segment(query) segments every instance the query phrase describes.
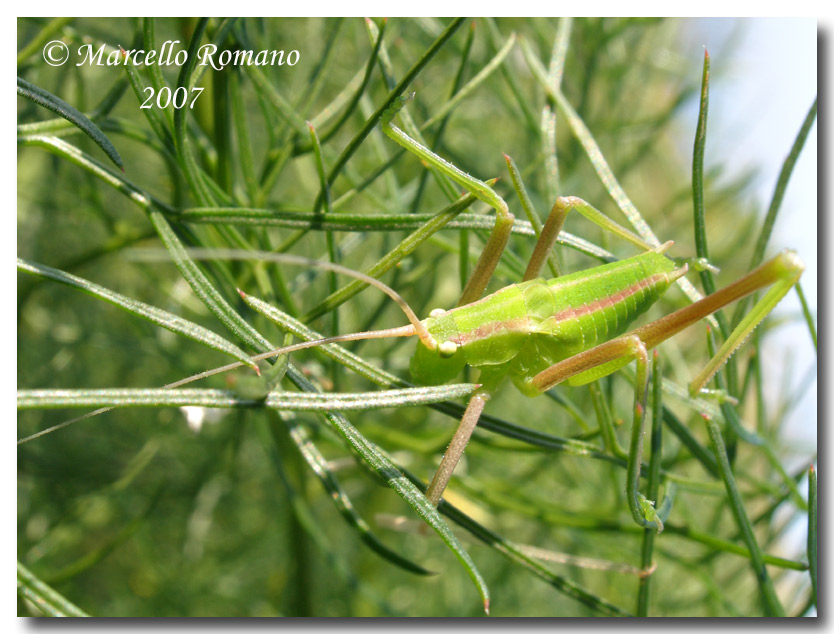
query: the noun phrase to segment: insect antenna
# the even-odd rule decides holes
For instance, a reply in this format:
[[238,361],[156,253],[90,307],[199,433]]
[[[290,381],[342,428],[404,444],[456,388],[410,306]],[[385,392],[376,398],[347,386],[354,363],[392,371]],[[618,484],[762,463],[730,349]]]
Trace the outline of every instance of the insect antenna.
[[[384,338],[416,336],[430,349],[436,349],[438,344],[405,300],[394,290],[382,282],[368,275],[334,263],[316,260],[296,255],[236,249],[189,249],[188,253],[194,259],[209,259],[258,260],[312,267],[331,271],[358,279],[384,292],[399,306],[409,321],[410,325],[386,329],[343,334],[315,340],[298,343],[264,352],[249,358],[253,362],[301,350],[331,343]],[[16,441],[18,445],[26,443],[70,425],[106,412],[114,408],[106,407],[60,423]],[[165,388],[174,388],[246,365],[245,363],[238,361],[189,376],[163,386]],[[132,259],[148,261],[169,259],[167,252],[158,250],[133,250],[130,254]],[[238,288],[238,292],[244,299],[248,296]]]
[[[258,361],[305,349],[327,344],[348,341],[411,336],[415,335],[415,329],[411,324],[401,327],[345,334],[298,343],[275,349],[250,357],[251,361]],[[104,407],[62,422],[16,441],[18,445],[24,444],[40,437],[81,421],[111,411],[114,407]],[[163,388],[171,389],[244,366],[244,362],[239,361],[194,374],[163,386]]]
[[[422,323],[408,304],[396,291],[379,280],[364,273],[330,262],[317,260],[298,255],[252,250],[232,249],[194,248],[186,251],[192,259],[203,260],[215,259],[236,260],[256,260],[302,266],[307,266],[337,273],[351,277],[375,287],[390,297],[401,309],[414,329],[412,333],[392,336],[407,336],[416,335],[429,349],[436,349],[438,344]],[[164,250],[136,250],[131,251],[132,258],[140,260],[168,260],[171,256]],[[238,289],[238,293],[244,294]]]

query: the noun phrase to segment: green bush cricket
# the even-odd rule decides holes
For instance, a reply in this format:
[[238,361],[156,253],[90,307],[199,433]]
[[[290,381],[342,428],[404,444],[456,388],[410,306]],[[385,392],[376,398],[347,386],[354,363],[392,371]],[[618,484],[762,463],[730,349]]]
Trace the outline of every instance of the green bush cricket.
[[[538,396],[557,384],[582,385],[611,374],[635,359],[637,363],[628,486],[631,515],[639,525],[662,529],[662,521],[637,490],[648,377],[648,350],[726,305],[765,287],[771,287],[690,385],[690,393],[697,394],[801,276],[804,267],[796,253],[786,250],[725,288],[653,322],[628,332],[627,328],[675,282],[688,272],[689,263],[679,266],[665,255],[672,242],[654,248],[577,197],[560,197],[554,205],[530,259],[523,281],[481,298],[506,244],[513,221],[506,204],[487,184],[465,174],[395,127],[390,121],[407,99],[400,100],[382,122],[386,134],[478,197],[496,208],[498,215],[494,229],[455,309],[436,309],[422,322],[395,291],[369,276],[332,264],[295,256],[241,252],[191,253],[195,257],[263,258],[271,261],[313,266],[349,275],[379,288],[398,303],[411,323],[399,328],[345,334],[290,345],[255,356],[255,361],[325,344],[362,339],[415,336],[420,340],[410,365],[412,377],[420,384],[440,384],[454,379],[466,365],[480,369],[479,385],[425,494],[437,506],[487,402],[507,377],[527,396]],[[568,214],[574,208],[587,218],[646,251],[631,258],[548,280],[539,275]],[[176,382],[172,387],[243,365],[234,363]],[[264,303],[240,291],[245,301],[256,308]],[[695,268],[709,265],[695,260]]]
[[[308,560],[298,547],[298,518],[310,533],[307,540],[319,538],[294,493],[300,491],[315,513],[320,501],[335,504],[365,543],[369,528],[362,528],[361,516],[377,517],[377,526],[384,527],[379,518],[393,511],[398,528],[413,526],[423,535],[433,526],[441,537],[448,521],[460,538],[475,537],[515,565],[525,566],[557,589],[564,589],[541,562],[559,563],[548,555],[548,548],[581,555],[587,550],[612,562],[624,551],[636,556],[637,541],[644,541],[638,570],[642,578],[660,562],[659,573],[651,585],[663,590],[654,594],[653,610],[681,608],[679,596],[691,596],[693,589],[677,583],[670,585],[666,579],[682,572],[674,569],[687,550],[677,548],[678,539],[696,544],[699,528],[707,536],[726,536],[725,543],[703,540],[708,545],[704,556],[693,549],[692,560],[709,564],[723,552],[728,560],[739,558],[731,577],[732,561],[718,564],[727,585],[705,576],[715,587],[734,587],[738,601],[724,599],[724,607],[741,611],[741,604],[753,603],[738,581],[746,582],[744,555],[755,558],[758,546],[745,536],[747,551],[739,542],[744,534],[743,513],[734,508],[732,518],[727,500],[732,498],[731,479],[735,475],[742,487],[743,506],[750,510],[756,539],[769,551],[779,537],[780,519],[765,514],[765,504],[781,513],[786,497],[782,493],[790,491],[794,510],[804,510],[801,492],[796,491],[801,474],[788,463],[781,467],[774,455],[796,455],[797,437],[791,433],[777,435],[794,400],[793,394],[782,399],[763,398],[775,395],[769,370],[782,365],[764,346],[770,346],[770,329],[779,329],[785,319],[771,314],[744,351],[716,378],[717,393],[733,394],[739,406],[721,403],[721,420],[717,408],[705,398],[687,398],[685,385],[714,351],[705,356],[700,349],[706,343],[703,328],[690,328],[661,347],[662,368],[656,351],[652,367],[652,391],[645,399],[647,427],[652,424],[643,462],[627,437],[632,428],[642,442],[642,427],[630,424],[635,400],[635,365],[642,361],[639,344],[646,348],[651,332],[646,332],[622,350],[599,347],[633,333],[628,331],[684,306],[685,300],[674,288],[651,308],[651,314],[645,313],[626,326],[626,318],[639,311],[625,295],[638,283],[628,284],[613,298],[593,268],[597,263],[577,262],[586,257],[612,262],[645,250],[636,278],[646,285],[645,293],[660,294],[661,288],[647,290],[651,276],[679,276],[674,285],[698,276],[682,276],[684,267],[697,267],[683,258],[693,253],[686,235],[689,229],[688,183],[678,177],[683,160],[678,151],[671,156],[655,144],[675,140],[662,135],[665,121],[694,89],[694,82],[685,80],[666,111],[664,98],[668,91],[657,93],[656,53],[668,50],[662,43],[642,44],[633,25],[628,30],[613,22],[586,24],[577,20],[575,40],[582,43],[568,58],[580,73],[564,71],[568,80],[562,89],[559,81],[562,65],[556,56],[567,49],[570,21],[560,21],[549,68],[546,64],[546,41],[542,38],[546,25],[540,23],[516,40],[516,52],[521,44],[534,76],[537,62],[549,74],[538,73],[538,82],[522,69],[517,55],[506,57],[513,34],[489,64],[507,73],[507,82],[515,76],[519,85],[514,94],[505,95],[500,82],[491,85],[484,101],[470,101],[454,115],[454,135],[442,133],[454,105],[461,104],[469,92],[457,90],[480,65],[478,54],[469,59],[469,45],[492,52],[502,44],[494,25],[484,21],[495,33],[492,46],[470,35],[461,51],[461,66],[451,90],[455,97],[439,110],[446,88],[442,73],[415,79],[411,71],[394,87],[401,65],[410,61],[415,45],[392,49],[394,66],[384,59],[385,84],[375,81],[376,54],[384,56],[386,47],[375,45],[363,81],[371,82],[354,91],[361,103],[361,113],[350,104],[342,109],[347,122],[366,123],[352,138],[347,127],[337,136],[316,104],[299,104],[294,112],[301,122],[314,119],[322,140],[313,139],[312,156],[304,127],[295,125],[292,156],[285,162],[303,181],[291,180],[288,188],[276,186],[280,168],[270,171],[270,162],[282,145],[274,113],[264,112],[269,138],[256,134],[255,160],[263,147],[270,149],[258,183],[257,168],[247,156],[245,125],[232,132],[241,139],[241,152],[220,152],[215,173],[213,157],[200,155],[197,163],[218,180],[216,196],[224,200],[205,202],[196,187],[153,207],[154,219],[163,213],[183,243],[186,265],[190,259],[205,259],[189,246],[205,247],[206,259],[225,259],[222,249],[231,244],[241,250],[235,259],[260,259],[259,249],[315,253],[320,258],[325,237],[329,259],[381,279],[404,295],[420,317],[414,316],[409,326],[378,332],[405,322],[381,295],[366,292],[365,301],[355,299],[336,308],[358,289],[359,283],[336,286],[333,276],[315,275],[317,262],[295,262],[312,270],[285,272],[282,267],[265,264],[271,260],[241,266],[219,261],[193,267],[206,273],[209,284],[193,282],[169,245],[166,260],[174,260],[186,276],[173,285],[164,277],[169,266],[135,268],[142,278],[156,281],[153,289],[123,284],[124,277],[108,283],[106,275],[93,274],[95,281],[126,290],[129,296],[150,298],[150,306],[171,301],[180,308],[171,315],[192,313],[204,322],[211,322],[205,307],[221,319],[240,313],[240,320],[263,333],[257,345],[233,329],[233,341],[244,347],[228,361],[241,360],[247,364],[249,356],[300,341],[298,345],[279,349],[284,352],[320,346],[315,361],[310,353],[296,359],[284,354],[275,364],[248,362],[264,376],[256,377],[254,372],[239,372],[228,378],[226,389],[161,390],[133,386],[156,386],[225,362],[214,363],[185,347],[175,347],[167,331],[153,350],[165,363],[138,355],[133,342],[143,342],[145,352],[152,349],[141,338],[149,333],[120,327],[113,352],[129,351],[127,364],[116,363],[117,354],[104,354],[83,382],[78,372],[69,375],[69,382],[59,381],[62,391],[42,389],[40,408],[73,406],[94,393],[115,392],[118,388],[99,389],[114,377],[124,386],[121,403],[103,401],[90,406],[136,407],[143,403],[125,401],[133,393],[149,399],[154,392],[158,415],[148,416],[148,410],[129,410],[100,423],[21,449],[20,474],[41,486],[63,486],[78,473],[76,493],[97,492],[85,468],[60,473],[61,462],[85,460],[88,466],[126,464],[132,475],[138,472],[126,460],[129,451],[147,438],[149,447],[162,446],[164,464],[153,463],[146,480],[124,490],[140,501],[149,494],[141,486],[152,479],[188,482],[191,486],[178,488],[186,493],[175,500],[181,518],[170,512],[171,506],[146,518],[155,537],[167,526],[175,527],[172,535],[176,547],[177,526],[185,526],[192,492],[197,486],[214,487],[215,479],[231,475],[235,491],[226,488],[211,534],[223,535],[214,541],[228,547],[239,533],[248,547],[261,544],[246,533],[269,522],[269,528],[255,538],[270,540],[269,558],[256,554],[255,566],[239,557],[239,568],[247,572],[240,577],[240,589],[248,578],[258,588],[273,588],[259,579],[257,562],[269,560],[269,569],[306,571]],[[513,221],[510,210],[519,218],[518,201],[511,200],[506,182],[495,185],[484,177],[499,174],[497,148],[517,156],[536,203],[546,212],[540,215],[542,222],[555,200],[565,214],[570,209],[593,213],[593,208],[578,198],[558,197],[575,192],[607,213],[624,210],[616,180],[613,186],[598,171],[602,188],[588,169],[598,165],[595,154],[571,123],[572,131],[563,126],[573,107],[606,154],[602,160],[641,208],[663,210],[663,215],[646,217],[662,240],[653,239],[629,217],[630,226],[613,213],[610,214],[642,237],[631,241],[635,246],[609,247],[604,235],[600,241],[594,227],[577,228],[590,246],[579,254],[535,248],[534,257],[529,256],[541,231],[531,200],[521,201],[530,223]],[[735,254],[743,251],[756,227],[743,208],[725,204],[724,188],[700,187],[709,215],[710,241],[715,259],[702,253],[704,260],[725,266],[744,266]],[[471,193],[458,199],[460,188],[447,171],[439,169],[421,156],[429,169],[423,169],[409,152],[383,138],[383,124],[386,132],[397,134],[389,124],[395,121],[422,151],[425,146],[474,175],[483,178],[490,187],[465,187],[483,194],[480,201]],[[55,505],[57,495],[41,498],[37,507],[20,506],[21,557],[49,575],[50,561],[30,556],[30,553],[44,552],[40,533],[30,533]],[[455,444],[445,453],[451,456],[464,452],[467,458],[455,467],[453,459],[444,459],[446,471],[439,470],[431,486],[439,502],[434,509],[424,492],[454,431],[443,417],[451,416],[456,426],[477,388],[484,403],[472,400],[470,407],[480,404],[483,413],[469,418],[469,427],[480,427],[471,448],[465,444],[465,427],[455,437],[459,450]],[[65,345],[76,340],[68,328],[56,329],[63,356],[44,366],[46,375],[34,372],[31,364],[19,362],[20,384],[40,386],[77,355],[79,359],[94,356],[96,348]],[[215,412],[226,420],[193,436],[181,423],[178,403],[187,404],[204,412],[219,405],[196,401],[210,391],[227,395],[231,408]],[[501,581],[505,605],[530,606],[534,588],[527,588],[525,582],[492,567],[489,559],[478,554],[485,567],[485,577]],[[408,387],[410,358],[416,381],[443,385],[403,389],[447,391],[443,402],[433,400],[430,408],[388,398],[388,388]],[[437,560],[438,540],[414,540],[402,535],[384,536],[417,557],[428,570],[439,570],[445,562]],[[561,364],[575,363],[577,373],[563,383],[579,384],[583,379],[591,381],[581,388],[552,388],[537,400],[525,396],[542,394],[533,379]],[[415,125],[403,111],[391,115],[397,117],[381,123],[380,115],[405,85],[419,86],[421,103],[406,106],[419,118]],[[334,523],[321,521],[327,539],[315,542],[332,562],[331,553],[351,557],[351,540],[343,539]],[[609,62],[615,72],[601,73],[600,89],[589,81],[583,88],[593,35],[601,39],[598,58]],[[35,336],[45,321],[38,313],[20,312],[20,342],[27,351],[35,351]],[[717,456],[722,445],[705,434],[709,426],[720,430],[732,468],[719,474],[711,468],[710,439]],[[193,303],[186,280],[193,290],[216,289],[221,298],[229,299],[229,311],[212,311],[214,305]],[[319,606],[338,614],[333,602],[319,583],[304,589],[306,575],[298,577],[298,596],[319,597]],[[46,426],[37,423],[49,421],[56,412],[23,412],[20,431],[27,433]],[[383,571],[355,568],[349,563],[345,570],[361,570],[363,580],[389,590],[396,588]],[[756,565],[751,580],[768,579],[760,574],[765,564],[802,570],[803,556],[786,563],[765,553],[766,561]],[[704,293],[712,293],[762,263],[763,256],[743,270],[728,268],[716,288],[703,282]],[[278,330],[261,319],[267,312],[256,308],[256,295],[274,305],[275,314],[285,311],[287,321],[277,320]],[[420,341],[397,338],[360,346],[326,344],[326,341],[414,335]],[[605,597],[627,606],[630,594],[615,594],[619,580],[603,578]],[[80,332],[110,332],[84,328],[91,320],[47,312],[57,324],[82,325]],[[319,413],[285,403],[294,395],[318,397]],[[497,205],[497,222],[481,200],[489,200],[493,187],[510,205]],[[747,312],[745,298],[737,302],[732,328],[727,329],[722,318],[722,341]],[[168,192],[164,175],[144,180],[148,192]],[[338,500],[362,491],[354,501],[359,515],[349,518]],[[452,591],[432,592],[434,602],[445,601],[447,605],[458,606],[458,598]],[[649,585],[641,585],[636,614],[647,614]],[[278,610],[295,613],[292,598],[268,597]],[[576,246],[569,218],[560,234],[560,245]],[[63,306],[47,295],[33,294],[32,307]],[[285,470],[290,475],[289,487],[261,475],[271,467],[283,478]],[[419,44],[404,24],[395,33],[397,41]],[[48,260],[72,271],[61,250],[50,251]],[[405,248],[412,234],[398,233],[422,226],[422,233],[415,232],[414,247],[420,249],[411,256]],[[621,84],[601,81],[605,78],[624,78],[626,70],[639,84],[636,89],[624,81]],[[481,207],[474,212],[452,215],[443,205]],[[32,408],[31,389],[18,396],[21,410]],[[666,523],[664,540],[652,551],[655,529]],[[402,601],[405,588],[389,595],[399,599],[393,612],[402,612],[409,606]],[[80,154],[80,164],[93,174],[107,175]],[[663,320],[657,325],[656,340],[672,337]],[[241,592],[237,604],[243,609],[258,592]],[[428,610],[429,601],[410,584],[407,590]],[[244,301],[260,314],[247,313],[234,288],[245,289]],[[104,576],[120,569],[116,556],[101,571]],[[51,278],[45,266],[18,269]],[[238,174],[222,178],[239,163],[245,177],[246,190]],[[694,320],[712,309],[703,303],[689,316]],[[228,510],[247,506],[255,515],[229,514]],[[341,410],[336,405],[353,399],[360,407]],[[594,352],[606,360],[599,367],[585,353]],[[207,577],[205,566],[190,577],[198,582]],[[638,507],[637,526],[624,510]],[[813,566],[816,556],[811,553],[811,519],[809,514],[809,561]],[[699,414],[715,416],[720,425],[699,420]],[[625,479],[619,470],[625,470],[628,457],[636,457]],[[18,304],[29,308],[26,284]],[[697,198],[700,183],[693,173],[692,194]],[[383,277],[381,262],[398,268]],[[677,487],[678,493],[673,516],[666,520]],[[664,251],[660,242],[674,238],[676,245]],[[513,238],[502,240],[504,227],[512,226]],[[94,286],[81,278],[75,287],[88,290]],[[474,264],[485,243],[484,266]],[[606,614],[606,605],[592,601],[586,603]],[[256,481],[278,506],[268,505]],[[535,548],[513,548],[528,543],[545,547],[534,553]],[[625,263],[621,262],[616,277],[626,278]],[[386,465],[373,461],[375,455],[391,458]],[[660,406],[660,390],[673,397]],[[454,574],[438,581],[451,588]],[[349,96],[356,84],[346,85],[341,95]],[[125,178],[114,178],[108,183],[126,186]],[[571,321],[567,308],[584,315]],[[610,52],[626,51],[626,57],[610,58]],[[296,376],[312,379],[302,386],[294,380]],[[214,122],[222,128],[222,113],[219,109]],[[330,294],[323,300],[325,282],[330,281]],[[406,520],[409,507],[420,519]],[[729,217],[737,226],[735,231],[724,224]],[[640,100],[647,100],[650,112],[641,109]],[[328,102],[329,111],[335,111],[340,102]],[[48,464],[48,472],[38,473],[39,464]],[[450,215],[454,219],[445,226],[439,220]],[[317,462],[308,452],[309,446],[320,456]],[[728,495],[725,499],[720,478],[724,477]],[[283,503],[292,502],[297,519]],[[647,272],[646,260],[660,273]],[[267,460],[251,453],[264,449]],[[545,596],[545,607],[553,607],[552,598]],[[377,385],[362,393],[366,381]],[[129,571],[131,550],[124,551]],[[509,170],[521,197],[517,176]],[[698,204],[695,200],[695,226],[698,226]],[[85,440],[94,437],[96,444],[86,447]],[[46,463],[39,459],[57,450]],[[656,510],[650,500],[664,501]],[[27,169],[31,150],[24,150]],[[479,132],[479,125],[488,124],[491,129]],[[691,366],[691,360],[703,355],[703,360]],[[242,82],[232,82],[232,95]],[[330,567],[325,574],[328,581],[334,576]],[[556,117],[559,117],[559,138],[556,139]],[[286,324],[296,315],[298,326]],[[460,271],[449,263],[458,258]],[[421,23],[424,31],[437,24]],[[637,401],[642,426],[642,401]],[[349,152],[361,148],[353,161]],[[135,202],[152,201],[150,194]],[[288,560],[280,560],[285,545]],[[65,144],[64,158],[73,147]],[[18,131],[33,134],[36,127]],[[210,151],[210,144],[202,145],[202,152]],[[247,549],[236,547],[234,552],[247,553]],[[715,592],[704,595],[715,602]],[[324,521],[333,509],[325,508]],[[571,264],[561,267],[563,256]],[[770,408],[771,400],[778,402],[776,409]],[[405,483],[409,489],[398,488],[397,483]],[[545,260],[552,273],[540,265]],[[68,274],[57,280],[68,283]],[[64,560],[73,554],[67,547]],[[82,578],[76,589],[81,590],[85,580]],[[662,80],[670,77],[664,67]],[[333,338],[326,335],[354,333]],[[238,108],[246,116],[250,108]],[[233,200],[221,195],[221,187]],[[72,390],[80,382],[84,390]],[[640,62],[650,62],[644,71]],[[565,107],[559,99],[571,100]],[[487,240],[494,225],[500,225]],[[783,238],[783,244],[798,246]],[[618,431],[615,428],[624,419],[625,423]],[[596,573],[587,573],[593,583]],[[658,26],[641,23],[640,28]],[[647,61],[640,53],[651,53]],[[627,580],[622,589],[631,590]],[[552,233],[555,222],[547,223]],[[622,30],[630,37],[618,37]],[[410,212],[415,219],[403,219]],[[286,385],[280,376],[296,386]],[[423,212],[441,210],[437,215]]]
[[[437,506],[487,403],[507,377],[526,396],[536,396],[563,382],[576,387],[607,376],[634,360],[637,364],[627,488],[632,517],[641,526],[663,529],[652,505],[637,492],[648,379],[648,350],[728,304],[768,286],[772,287],[756,304],[690,385],[690,394],[700,393],[717,371],[798,280],[804,267],[796,253],[786,250],[728,286],[662,318],[627,333],[627,328],[673,284],[688,272],[689,263],[679,266],[664,254],[673,243],[653,247],[578,197],[558,197],[540,234],[521,283],[514,284],[481,298],[508,240],[514,219],[506,203],[489,185],[459,170],[392,124],[392,119],[410,96],[399,99],[383,117],[382,129],[389,137],[496,209],[496,223],[455,309],[436,309],[422,322],[399,295],[377,279],[341,266],[292,255],[226,251],[190,252],[194,258],[254,258],[316,267],[354,277],[385,292],[399,305],[411,323],[404,327],[339,335],[278,348],[252,357],[253,362],[329,343],[377,338],[416,336],[420,339],[410,365],[412,377],[420,384],[435,385],[453,380],[466,365],[480,369],[479,384],[425,493],[431,503]],[[630,258],[547,280],[539,276],[569,212],[574,209],[599,226],[645,250]],[[244,365],[238,361],[164,386],[172,388]],[[240,291],[245,301],[256,308],[263,302]],[[60,426],[106,411],[98,410]],[[693,260],[696,269],[710,265]]]
[[[584,201],[574,197],[560,197],[554,205],[530,259],[523,281],[480,299],[505,247],[513,220],[505,202],[486,184],[459,170],[392,124],[393,117],[411,96],[400,99],[383,117],[382,130],[392,139],[496,209],[496,224],[456,308],[449,311],[435,310],[424,323],[433,340],[427,341],[423,335],[411,364],[412,375],[421,383],[442,383],[456,376],[466,365],[481,368],[481,387],[472,397],[459,426],[426,492],[430,501],[437,505],[467,444],[487,401],[507,376],[526,395],[535,396],[562,382],[578,386],[608,375],[635,359],[637,363],[633,435],[642,439],[648,369],[648,350],[727,304],[765,287],[771,287],[690,385],[690,393],[698,393],[754,329],[798,280],[804,267],[796,253],[786,250],[729,286],[663,318],[625,334],[629,325],[666,291],[670,284],[687,273],[687,265],[679,267],[663,255],[671,243],[653,249]],[[630,259],[546,281],[538,276],[570,209],[576,209],[593,222],[648,250]],[[662,527],[658,520],[648,518],[636,490],[637,469],[629,487],[632,516],[640,525]],[[639,466],[641,442],[629,456],[631,464]]]

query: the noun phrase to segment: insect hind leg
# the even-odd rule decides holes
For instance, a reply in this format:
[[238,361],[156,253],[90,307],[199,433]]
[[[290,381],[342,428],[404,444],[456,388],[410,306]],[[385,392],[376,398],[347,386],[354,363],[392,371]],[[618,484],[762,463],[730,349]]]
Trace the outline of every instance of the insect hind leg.
[[539,373],[530,380],[531,386],[543,392],[561,382],[573,382],[586,383],[610,374],[633,360],[636,364],[632,431],[627,463],[627,497],[632,518],[640,527],[655,528],[659,533],[664,527],[652,503],[639,493],[638,487],[643,448],[643,440],[648,387],[649,370],[647,346],[639,336],[628,334],[609,341],[557,363]]

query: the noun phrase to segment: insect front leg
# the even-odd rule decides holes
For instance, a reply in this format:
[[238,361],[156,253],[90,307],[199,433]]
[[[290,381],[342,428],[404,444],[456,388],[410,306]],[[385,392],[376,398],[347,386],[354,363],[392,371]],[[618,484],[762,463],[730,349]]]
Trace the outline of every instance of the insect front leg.
[[476,301],[483,295],[508,241],[514,221],[514,215],[510,213],[506,202],[487,184],[468,174],[435,153],[392,123],[393,118],[411,97],[413,93],[397,100],[385,113],[382,118],[381,127],[384,133],[407,150],[415,154],[429,165],[450,178],[479,199],[493,207],[496,212],[496,221],[489,238],[481,253],[477,264],[465,286],[457,305],[461,306]]

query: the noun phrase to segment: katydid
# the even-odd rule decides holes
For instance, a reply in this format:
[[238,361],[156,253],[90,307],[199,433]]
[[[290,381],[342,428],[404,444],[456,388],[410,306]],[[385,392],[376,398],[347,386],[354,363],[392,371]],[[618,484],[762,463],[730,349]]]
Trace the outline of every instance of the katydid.
[[425,494],[433,504],[438,504],[487,402],[507,375],[523,394],[535,396],[558,384],[583,385],[610,374],[634,360],[636,365],[633,439],[628,482],[630,511],[637,524],[662,530],[662,524],[649,503],[636,492],[640,460],[648,374],[648,350],[731,302],[766,287],[771,287],[690,385],[690,393],[700,392],[716,372],[798,280],[805,266],[794,252],[786,250],[731,285],[661,319],[626,333],[630,324],[664,293],[671,283],[686,274],[688,266],[678,267],[664,255],[671,242],[625,260],[550,280],[540,279],[540,271],[571,209],[575,209],[596,224],[646,249],[650,246],[578,197],[560,197],[555,203],[539,237],[522,282],[480,299],[508,240],[513,218],[506,204],[489,185],[466,174],[393,125],[392,119],[413,94],[400,99],[383,115],[382,128],[385,134],[496,210],[496,224],[456,308],[449,311],[434,310],[424,324],[437,343],[421,341],[411,364],[412,375],[420,382],[441,383],[453,378],[465,365],[481,368],[480,387],[474,394]]
[[[459,425],[425,494],[431,503],[437,506],[485,407],[507,377],[526,396],[536,396],[563,382],[573,386],[589,383],[637,361],[630,464],[628,484],[630,511],[639,525],[661,529],[663,524],[650,504],[637,491],[648,376],[648,350],[728,304],[766,287],[771,287],[738,326],[690,385],[691,393],[701,392],[712,376],[799,279],[804,267],[796,253],[786,250],[728,286],[662,318],[628,332],[628,327],[676,281],[686,275],[689,264],[679,266],[665,254],[673,243],[653,247],[577,197],[558,197],[542,230],[521,283],[514,284],[481,298],[507,243],[514,219],[506,203],[489,185],[459,170],[392,124],[392,119],[407,99],[400,100],[384,115],[381,128],[388,136],[497,210],[494,228],[455,308],[433,310],[428,318],[420,321],[398,294],[378,280],[334,264],[279,254],[267,254],[265,259],[317,267],[353,276],[386,292],[399,304],[411,323],[400,328],[345,334],[291,345],[254,356],[253,361],[333,342],[377,338],[416,336],[419,340],[410,368],[413,377],[418,383],[437,384],[450,381],[467,365],[480,370],[479,387],[471,397]],[[574,209],[596,224],[643,249],[643,254],[546,281],[539,275],[569,212]],[[243,365],[240,361],[184,379],[165,387],[174,387]],[[205,257],[259,257],[251,253],[232,254],[209,251]],[[247,302],[258,301],[240,292]]]
[[[688,270],[688,264],[679,267],[663,254],[672,244],[668,243],[630,258],[550,280],[537,278],[538,270],[528,268],[525,281],[510,285],[477,301],[447,310],[436,309],[421,322],[397,293],[379,281],[344,267],[294,256],[230,251],[209,251],[204,257],[229,258],[261,257],[266,260],[314,266],[359,278],[387,293],[399,304],[411,323],[397,328],[346,334],[298,343],[257,355],[254,361],[330,343],[375,338],[415,336],[420,340],[411,362],[411,374],[418,383],[437,384],[452,380],[467,364],[481,370],[477,388],[425,494],[437,506],[486,404],[507,377],[527,396],[538,396],[557,384],[581,385],[613,373],[631,361],[637,360],[633,430],[641,439],[648,377],[648,350],[724,306],[762,288],[772,286],[690,385],[690,392],[698,393],[753,329],[798,280],[804,266],[796,254],[788,249],[727,287],[655,321],[626,333],[630,324]],[[630,468],[629,501],[633,517],[640,525],[662,529],[662,524],[651,505],[636,492],[638,471]],[[549,219],[564,215],[571,206],[588,204],[574,198],[559,198]],[[179,381],[179,385],[242,365],[238,362]],[[640,439],[629,457],[630,465],[640,465]],[[247,302],[255,305],[261,301],[240,292]],[[548,238],[543,231],[533,255]]]
[[[380,281],[338,265],[289,255],[214,251],[191,253],[192,257],[233,258],[261,257],[266,260],[314,266],[355,277],[384,291],[398,303],[411,323],[398,328],[352,333],[298,343],[254,356],[254,361],[329,343],[363,339],[415,336],[420,340],[411,363],[411,374],[418,383],[438,384],[453,379],[466,364],[481,370],[479,388],[471,398],[459,426],[425,494],[434,505],[438,504],[485,405],[507,377],[527,396],[539,395],[557,384],[582,385],[612,373],[635,359],[637,363],[633,431],[637,449],[629,454],[630,466],[639,465],[648,372],[648,350],[731,302],[767,286],[771,287],[689,387],[693,393],[700,391],[747,336],[797,281],[804,267],[795,252],[785,251],[725,288],[671,314],[626,333],[628,326],[666,291],[669,286],[687,272],[688,264],[679,267],[664,255],[671,242],[630,258],[550,280],[538,278],[539,269],[569,209],[578,208],[593,216],[590,205],[576,198],[559,198],[555,204],[531,259],[541,264],[528,268],[523,282],[506,287],[482,299],[447,310],[437,309],[421,322],[401,297]],[[631,514],[640,525],[662,529],[662,523],[650,503],[637,493],[638,469],[630,468],[628,487]],[[238,362],[179,381],[179,385],[242,365]],[[248,304],[260,302],[241,292]]]

